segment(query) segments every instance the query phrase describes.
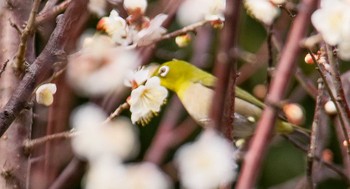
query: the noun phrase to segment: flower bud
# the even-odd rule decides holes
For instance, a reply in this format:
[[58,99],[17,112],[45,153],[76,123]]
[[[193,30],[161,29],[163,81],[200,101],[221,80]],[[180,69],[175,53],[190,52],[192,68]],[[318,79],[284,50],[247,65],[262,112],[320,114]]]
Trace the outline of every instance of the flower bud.
[[210,21],[211,26],[215,29],[222,29],[224,27],[224,23],[225,19],[223,16],[219,15],[209,15],[204,18],[209,21]]
[[335,105],[333,101],[329,100],[326,104],[325,102],[324,108],[327,114],[332,115],[333,115],[337,114],[337,110]]
[[307,54],[306,55],[304,59],[305,63],[310,64],[314,64],[314,62],[312,57],[309,53]]
[[186,33],[187,34],[177,36],[175,39],[176,44],[180,47],[184,47],[189,45],[188,44],[191,42],[191,38],[190,34]]
[[38,104],[43,104],[41,105],[49,106],[53,103],[54,97],[53,99],[53,94],[55,94],[57,90],[57,88],[55,84],[51,83],[46,83],[48,84],[44,84],[40,86],[39,86],[35,93],[36,93],[36,100]]
[[294,103],[290,103],[283,106],[283,110],[286,116],[288,121],[292,123],[297,125],[301,125],[304,121],[304,112],[300,105]]

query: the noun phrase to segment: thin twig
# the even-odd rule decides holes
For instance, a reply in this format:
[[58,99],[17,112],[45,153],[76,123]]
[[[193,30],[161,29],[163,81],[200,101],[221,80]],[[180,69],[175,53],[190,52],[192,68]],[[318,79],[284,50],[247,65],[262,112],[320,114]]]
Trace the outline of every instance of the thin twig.
[[204,20],[199,22],[198,22],[182,28],[173,32],[163,35],[159,40],[163,40],[175,37],[180,35],[185,34],[189,32],[193,31],[197,28],[202,26],[209,22],[210,21]]
[[[348,125],[350,121],[350,110],[347,102],[342,84],[340,77],[339,68],[339,64],[333,54],[333,50],[331,46],[327,45],[326,44],[326,48],[329,64],[331,66],[331,70],[333,78],[334,88],[335,86],[336,98],[337,100],[340,104],[342,109],[346,116]],[[349,133],[349,128],[347,128],[347,133]]]
[[[213,22],[215,22],[215,20],[204,20],[197,22],[190,25],[184,27],[180,29],[170,33],[166,34],[165,34],[159,38],[154,40],[153,42],[148,45],[153,45],[160,41],[172,38],[185,34],[189,32],[193,32],[194,31],[198,28],[203,26],[208,23]],[[219,19],[218,21],[220,21]]]
[[39,13],[35,20],[35,24],[38,25],[39,25],[45,22],[46,21],[51,19],[55,17],[64,11],[68,6],[71,2],[73,0],[66,0],[64,1],[58,5],[55,6],[51,8],[51,10],[44,11]]
[[[338,174],[340,176],[350,185],[350,181],[346,173],[340,168],[333,164],[323,160],[322,158],[318,156],[314,156],[314,160],[315,160],[323,164],[331,170]],[[308,149],[304,148],[306,147],[301,145],[301,144],[293,142],[293,138],[292,140],[288,135],[283,135],[283,137],[284,137],[291,142],[291,144],[295,146],[297,148],[306,153],[308,152]]]
[[[68,139],[78,135],[78,132],[74,131],[70,130],[72,131],[67,131],[59,133],[54,133],[56,134],[49,135],[39,138],[25,141],[24,143],[24,147],[27,149],[30,149],[38,145],[40,145],[48,142],[53,140],[62,139]],[[125,103],[122,104],[112,113],[110,115],[102,124],[102,125],[107,123],[114,119],[116,117],[124,110],[129,108],[129,104],[125,102]]]
[[[266,98],[268,102],[272,102],[272,104],[277,104],[282,100],[289,82],[296,67],[296,59],[300,51],[300,47],[299,43],[304,37],[310,21],[309,19],[317,4],[317,0],[303,0],[300,5],[304,9],[296,17],[295,21],[293,23],[285,46],[282,51],[280,60],[277,66],[274,78],[271,83],[270,92]],[[246,189],[254,188],[258,178],[259,172],[260,172],[264,156],[267,151],[272,134],[275,128],[274,127],[277,114],[276,108],[268,104],[262,113],[260,121],[258,122],[256,130],[251,142],[249,149],[246,155],[236,187],[238,189]]]
[[[329,95],[334,103],[337,111],[339,115],[340,124],[346,141],[349,141],[349,138],[346,127],[346,118],[345,120],[344,115],[342,112],[341,106],[334,95],[329,82],[327,78],[326,77],[327,70],[325,70],[324,65],[319,62],[321,61],[317,61],[315,56],[313,55],[311,50],[308,50],[314,62],[316,62],[316,64],[318,68],[317,70],[318,70],[327,90],[329,94]],[[348,144],[347,149],[348,158],[350,158],[350,144],[349,146]],[[323,61],[326,61],[324,58]]]
[[319,120],[321,115],[320,112],[323,106],[322,102],[323,94],[324,87],[323,86],[322,80],[319,80],[318,87],[318,95],[316,98],[316,104],[314,117],[312,125],[311,136],[310,146],[307,157],[308,161],[307,168],[307,175],[309,183],[309,186],[312,188],[316,187],[315,186],[313,179],[313,170],[314,158],[316,155],[316,144],[318,139],[317,132],[318,134]]
[[25,149],[31,149],[36,146],[40,145],[53,140],[62,139],[68,139],[73,137],[77,135],[77,132],[71,131],[67,131],[65,132],[57,133],[50,135],[49,135],[35,139],[30,140],[26,140],[23,145]]
[[107,119],[102,123],[105,124],[111,121],[116,117],[119,115],[120,115],[121,112],[127,109],[129,109],[130,105],[126,102],[125,102],[119,106],[115,111],[111,113]]
[[18,50],[16,54],[14,65],[17,71],[22,72],[26,69],[25,60],[25,53],[27,45],[27,41],[29,36],[32,35],[35,29],[35,19],[36,15],[37,15],[41,0],[34,0],[33,6],[26,26],[23,31],[21,35],[20,42]]

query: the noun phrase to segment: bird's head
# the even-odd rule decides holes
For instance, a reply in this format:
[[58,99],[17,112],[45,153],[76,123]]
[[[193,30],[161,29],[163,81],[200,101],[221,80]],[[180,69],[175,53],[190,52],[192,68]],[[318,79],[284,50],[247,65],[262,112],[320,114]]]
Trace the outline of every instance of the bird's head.
[[152,76],[156,76],[160,78],[161,84],[163,86],[171,90],[176,92],[185,84],[190,81],[192,73],[197,68],[185,61],[178,60],[174,60],[161,64],[155,71]]

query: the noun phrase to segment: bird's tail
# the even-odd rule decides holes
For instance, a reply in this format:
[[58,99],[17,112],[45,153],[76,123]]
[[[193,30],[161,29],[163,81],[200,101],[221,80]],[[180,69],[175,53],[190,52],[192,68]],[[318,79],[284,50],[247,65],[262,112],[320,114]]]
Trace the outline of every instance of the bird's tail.
[[291,124],[293,128],[293,129],[290,133],[282,135],[289,141],[298,148],[304,151],[308,151],[310,143],[310,131],[306,129],[296,125],[293,125]]

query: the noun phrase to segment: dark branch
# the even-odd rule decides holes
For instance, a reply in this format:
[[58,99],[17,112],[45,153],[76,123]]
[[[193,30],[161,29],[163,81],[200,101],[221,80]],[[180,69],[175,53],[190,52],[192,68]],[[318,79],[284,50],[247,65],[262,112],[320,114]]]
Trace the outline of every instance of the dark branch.
[[68,7],[72,0],[66,0],[56,6],[51,8],[51,10],[49,10],[42,12],[36,17],[35,22],[36,25],[39,25],[46,21],[51,19],[55,17],[61,13]]
[[65,52],[71,48],[72,48],[72,44],[80,33],[82,28],[78,26],[86,21],[88,15],[86,7],[81,5],[87,5],[86,0],[77,0],[71,3],[63,17],[63,18],[58,21],[56,28],[50,38],[48,43],[42,52],[30,67],[17,88],[15,90],[13,95],[4,107],[0,113],[0,136],[2,136],[7,129],[24,107],[25,107],[33,92],[37,83],[49,77],[53,67],[52,63],[53,63],[65,58]]
[[235,46],[237,42],[238,30],[239,15],[242,2],[241,0],[234,0],[230,1],[227,1],[225,16],[225,23],[220,40],[220,44],[219,51],[216,58],[216,64],[214,72],[218,79],[215,88],[215,92],[211,109],[210,116],[213,122],[213,126],[214,126],[224,134],[226,138],[232,141],[233,139],[232,130],[234,109],[235,95],[236,69],[236,59],[234,55]]
[[[270,92],[266,99],[273,104],[277,104],[282,100],[288,84],[296,67],[296,59],[300,51],[300,42],[304,37],[309,25],[311,14],[316,7],[317,0],[303,0],[300,6],[301,10],[294,21],[284,49],[282,51],[280,60],[276,70],[276,74],[271,83]],[[273,133],[277,113],[275,108],[271,106],[267,106],[264,110],[261,118],[257,126],[256,133],[253,137],[250,147],[246,155],[242,169],[236,188],[241,189],[254,188],[261,168],[264,156],[268,148],[271,137]]]

